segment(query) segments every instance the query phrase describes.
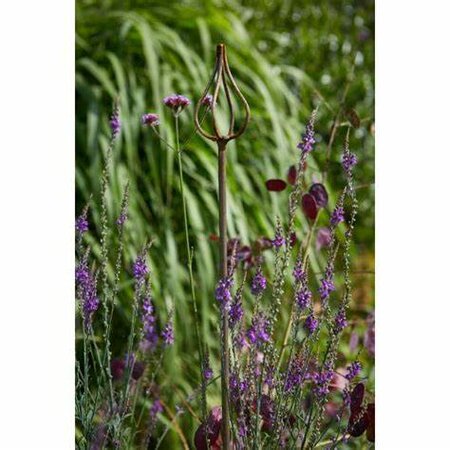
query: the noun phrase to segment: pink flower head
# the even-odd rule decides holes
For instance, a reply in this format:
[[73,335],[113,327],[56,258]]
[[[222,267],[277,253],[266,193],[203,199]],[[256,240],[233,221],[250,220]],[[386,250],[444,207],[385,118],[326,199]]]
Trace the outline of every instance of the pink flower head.
[[144,114],[141,119],[142,124],[147,126],[156,126],[160,124],[159,117],[157,114],[149,113],[148,114]]
[[173,110],[176,114],[182,111],[186,106],[190,105],[190,100],[186,97],[182,95],[178,94],[172,94],[172,95],[165,97],[163,100],[164,105],[165,105]]

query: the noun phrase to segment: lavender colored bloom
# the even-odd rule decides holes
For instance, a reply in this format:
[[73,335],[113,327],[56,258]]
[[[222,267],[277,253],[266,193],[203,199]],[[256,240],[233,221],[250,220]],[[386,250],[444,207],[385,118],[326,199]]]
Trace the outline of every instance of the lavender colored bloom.
[[190,100],[186,97],[182,95],[176,94],[172,94],[172,95],[165,97],[163,100],[164,105],[165,105],[173,110],[175,114],[177,114],[181,112],[186,106],[190,105]]
[[304,271],[302,262],[300,257],[299,257],[294,268],[293,273],[294,279],[298,282],[302,282],[303,284],[306,280],[306,272]]
[[322,300],[326,300],[329,296],[331,292],[335,290],[335,286],[333,281],[331,278],[325,277],[327,278],[321,279],[321,285],[319,289],[320,296]]
[[324,247],[328,247],[331,243],[332,239],[332,234],[330,229],[328,228],[321,228],[317,231],[316,242],[316,246],[319,250],[320,249]]
[[360,362],[358,361],[353,361],[347,368],[347,373],[345,376],[346,379],[350,381],[354,379],[361,371],[362,370],[362,366]]
[[356,155],[348,151],[343,154],[342,161],[342,165],[344,169],[347,173],[351,173],[350,172],[355,165],[356,165],[358,161]]
[[317,372],[313,374],[313,380],[315,384],[313,390],[316,396],[320,399],[324,399],[329,392],[329,385],[333,377],[333,370],[325,368],[321,372]]
[[242,319],[244,313],[242,305],[241,294],[237,293],[231,305],[230,304],[229,315],[229,319],[230,327],[234,328]]
[[262,293],[266,288],[266,286],[267,282],[260,269],[259,269],[255,275],[252,281],[251,286],[251,291],[253,295],[258,295]]
[[163,411],[163,406],[160,400],[158,399],[156,399],[150,408],[150,417],[154,419],[157,415],[158,413],[162,413]]
[[148,268],[146,263],[145,258],[143,255],[139,255],[136,260],[133,266],[133,275],[135,279],[139,282],[142,282],[147,274],[148,274]]
[[330,222],[332,226],[336,226],[340,223],[344,221],[344,210],[342,206],[337,206],[334,210],[330,219]]
[[75,227],[76,227],[76,231],[81,235],[89,230],[89,223],[86,216],[86,213],[81,214],[76,220]]
[[312,313],[305,319],[304,325],[304,329],[310,333],[308,334],[313,334],[316,330],[318,326],[318,321],[314,316]]
[[169,319],[169,320],[166,324],[161,334],[163,341],[167,347],[168,346],[173,345],[174,341],[174,336],[173,323],[172,319]]
[[298,357],[293,360],[291,364],[285,380],[284,388],[287,393],[291,392],[297,387],[302,385],[306,378],[306,370],[305,365],[301,358]]
[[232,298],[230,290],[233,284],[233,279],[229,276],[221,278],[216,286],[215,295],[217,301],[223,306],[227,306],[229,302],[230,302]]
[[117,226],[122,227],[125,223],[128,218],[127,214],[125,213],[121,213],[116,221]]
[[261,344],[270,340],[270,336],[267,330],[268,325],[268,321],[266,317],[261,313],[259,313],[253,318],[251,327],[247,330],[247,336],[249,340],[252,344]]
[[212,379],[213,375],[213,370],[208,365],[203,371],[203,375],[206,380],[208,380]]
[[213,103],[213,96],[210,94],[205,94],[207,95],[203,97],[201,101],[201,104],[208,107],[212,107]]
[[338,332],[342,331],[348,324],[346,318],[345,310],[341,309],[337,314],[335,318],[335,331]]
[[76,269],[75,275],[79,298],[80,298],[83,311],[83,315],[86,327],[90,328],[92,321],[92,316],[97,310],[100,304],[100,301],[97,294],[96,283],[95,278],[87,266],[87,262],[83,261]]
[[115,107],[112,115],[110,121],[110,126],[113,140],[116,138],[120,131],[121,127],[121,122],[119,116],[119,112],[117,107]]
[[142,125],[149,126],[156,126],[160,124],[159,116],[156,114],[150,113],[146,113],[148,114],[144,114],[141,118],[141,121]]
[[285,238],[282,236],[281,231],[277,226],[277,228],[276,233],[274,239],[272,240],[272,244],[277,250],[285,244]]
[[143,331],[144,341],[142,344],[142,348],[145,350],[154,350],[158,341],[158,335],[156,329],[156,320],[154,314],[154,308],[150,297],[145,297],[142,302],[141,315],[141,319],[143,326]]
[[312,295],[311,291],[308,288],[304,287],[296,293],[296,302],[300,310],[304,309],[310,306]]
[[315,113],[313,112],[306,126],[305,132],[302,135],[302,141],[296,146],[301,150],[303,154],[307,154],[311,152],[316,141],[314,137],[315,132],[314,131]]

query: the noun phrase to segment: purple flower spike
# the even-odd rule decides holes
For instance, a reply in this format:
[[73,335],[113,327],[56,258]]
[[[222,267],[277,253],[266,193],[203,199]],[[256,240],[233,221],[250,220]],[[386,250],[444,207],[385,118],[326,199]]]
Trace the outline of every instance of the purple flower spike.
[[337,314],[335,318],[335,328],[336,332],[339,332],[343,330],[348,324],[346,319],[346,315],[344,310],[341,309]]
[[143,329],[143,338],[144,340],[141,345],[144,351],[153,351],[156,347],[159,338],[157,333],[155,324],[156,320],[154,313],[154,308],[150,298],[147,297],[143,299],[142,305],[141,318]]
[[215,294],[216,300],[224,306],[227,306],[229,302],[230,302],[232,298],[230,290],[233,284],[233,279],[229,277],[225,277],[220,280],[219,281],[216,287]]
[[358,160],[355,154],[352,153],[348,151],[349,152],[344,153],[343,157],[342,158],[342,165],[344,169],[347,173],[350,173],[354,166],[357,164]]
[[146,264],[145,259],[143,255],[139,255],[141,256],[138,256],[133,266],[133,275],[136,280],[136,281],[141,282],[143,281],[145,277],[148,273],[148,268]]
[[302,134],[302,141],[296,146],[301,150],[303,154],[308,154],[313,150],[315,142],[314,134],[315,134],[314,130],[315,112],[313,112],[306,126],[305,133]]
[[330,222],[332,226],[336,226],[340,223],[344,221],[344,210],[342,206],[337,206],[334,210],[331,217]]
[[119,116],[119,112],[117,106],[116,106],[111,117],[110,122],[111,134],[113,141],[117,137],[120,131],[121,127],[121,122]]
[[247,336],[249,340],[252,344],[261,344],[270,340],[270,337],[267,330],[268,324],[268,319],[261,313],[253,318],[251,326],[247,332]]
[[141,119],[141,123],[146,126],[156,126],[160,124],[159,117],[157,114],[151,113],[147,113],[149,114],[144,114]]
[[354,362],[350,364],[347,368],[347,373],[345,376],[346,379],[350,381],[354,379],[361,371],[362,370],[362,366],[360,362],[358,361],[354,361]]
[[126,213],[121,213],[116,221],[117,226],[122,227],[125,223],[127,219],[128,218]]
[[307,308],[310,305],[311,301],[312,295],[311,291],[307,288],[306,287],[302,289],[296,294],[296,302],[300,310]]
[[164,105],[172,109],[175,114],[177,114],[181,112],[186,106],[190,105],[190,100],[186,97],[182,95],[176,94],[172,94],[172,95],[165,97],[163,100]]
[[260,269],[259,269],[252,281],[251,287],[251,291],[253,295],[258,295],[262,293],[266,288],[266,286],[267,282]]
[[238,292],[235,297],[233,302],[230,307],[229,312],[229,319],[230,327],[233,328],[241,321],[244,313],[242,305],[241,296]]
[[321,286],[319,287],[319,291],[321,299],[321,300],[325,300],[329,297],[331,292],[335,290],[335,286],[333,281],[332,279],[327,277],[321,280]]
[[81,235],[88,231],[89,229],[89,223],[87,219],[86,214],[81,214],[76,220],[76,222],[75,227],[77,232]]
[[304,326],[305,330],[309,332],[309,334],[313,334],[316,330],[318,326],[318,320],[313,316],[315,315],[311,314],[305,319]]
[[286,242],[285,239],[282,234],[281,231],[280,227],[277,226],[277,228],[275,236],[273,240],[272,241],[272,245],[277,249],[281,248],[285,243]]
[[313,380],[315,384],[314,389],[314,394],[321,399],[325,398],[329,391],[329,385],[333,377],[333,371],[325,368],[323,371],[314,373],[313,376]]
[[168,322],[166,324],[161,334],[163,341],[166,346],[169,346],[173,345],[174,341],[174,337],[173,322],[171,318],[170,318]]
[[293,275],[296,282],[300,282],[304,283],[306,280],[306,272],[304,271],[302,263],[301,258],[298,258],[295,266],[293,271]]

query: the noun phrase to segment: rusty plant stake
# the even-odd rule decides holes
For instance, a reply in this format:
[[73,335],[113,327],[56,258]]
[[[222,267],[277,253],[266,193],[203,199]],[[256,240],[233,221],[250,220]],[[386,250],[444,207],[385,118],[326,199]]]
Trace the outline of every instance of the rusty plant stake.
[[[226,277],[228,273],[227,262],[227,231],[226,214],[227,210],[226,195],[226,147],[228,142],[241,136],[247,127],[250,116],[250,109],[247,102],[238,87],[232,75],[228,64],[225,45],[220,43],[217,47],[215,68],[210,81],[195,109],[195,125],[198,132],[206,138],[217,143],[218,149],[218,189],[219,193],[220,269],[220,278]],[[221,380],[222,390],[222,437],[224,450],[230,450],[230,422],[229,399],[229,343],[228,316],[225,304],[221,306],[222,350],[221,370],[222,374]],[[216,119],[215,110],[219,93],[221,87],[223,87],[229,112],[229,128],[226,134],[221,133]],[[200,107],[212,85],[214,89],[210,105],[214,135],[210,134],[201,127],[199,120]],[[233,106],[231,98],[233,92],[243,105],[245,113],[244,121],[238,130],[234,131],[235,120]]]

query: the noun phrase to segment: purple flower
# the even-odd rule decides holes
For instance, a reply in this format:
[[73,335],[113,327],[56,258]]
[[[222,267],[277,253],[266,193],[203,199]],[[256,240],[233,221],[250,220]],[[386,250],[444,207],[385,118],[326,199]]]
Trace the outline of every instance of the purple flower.
[[142,282],[147,274],[148,274],[148,268],[146,263],[145,258],[143,255],[139,255],[136,260],[133,266],[133,275],[135,279],[139,282]]
[[242,301],[241,296],[238,292],[230,306],[229,313],[229,322],[231,327],[234,328],[242,319],[244,313],[242,305]]
[[342,331],[348,324],[346,318],[345,310],[341,309],[340,309],[335,318],[335,331],[338,332]]
[[279,228],[277,228],[275,236],[273,240],[272,239],[272,244],[277,250],[285,244],[285,238],[282,236],[281,231]]
[[320,296],[322,300],[326,300],[329,296],[331,292],[335,290],[335,286],[333,280],[327,277],[321,280],[321,285],[319,289]]
[[304,362],[300,357],[296,357],[292,362],[286,375],[285,383],[284,388],[286,392],[292,392],[293,389],[301,385],[305,381],[306,377],[306,370]]
[[262,293],[266,288],[267,281],[266,280],[261,271],[259,268],[253,279],[251,285],[251,291],[253,295],[258,295]]
[[325,368],[320,372],[313,373],[313,380],[315,384],[313,390],[315,394],[319,399],[323,399],[329,392],[329,385],[333,377],[334,371],[329,369]]
[[116,222],[117,226],[122,227],[125,223],[128,217],[126,213],[121,213],[117,219]]
[[306,280],[306,272],[304,271],[302,262],[300,257],[299,257],[294,268],[293,273],[294,279],[298,282],[304,283]]
[[173,322],[171,318],[170,318],[168,322],[166,324],[161,334],[163,341],[167,347],[168,346],[173,345],[174,341],[174,337]]
[[297,292],[296,297],[296,302],[300,310],[307,308],[309,306],[311,302],[312,294],[310,290],[305,287],[303,288]]
[[317,248],[320,249],[323,247],[327,247],[331,244],[332,238],[332,234],[330,229],[328,228],[321,228],[317,231],[316,244]]
[[353,361],[347,368],[347,373],[345,376],[346,379],[350,381],[354,379],[361,371],[362,370],[362,366],[360,362],[358,361]]
[[313,112],[306,126],[305,133],[302,134],[302,141],[296,146],[301,150],[304,155],[312,151],[315,143],[316,142],[314,137],[315,131],[314,133],[315,112]]
[[186,97],[182,95],[176,94],[172,94],[172,95],[165,97],[163,100],[164,105],[165,105],[173,110],[175,114],[176,114],[180,113],[183,109],[191,103],[189,99]]
[[144,350],[154,350],[158,341],[158,336],[155,323],[156,321],[154,314],[154,308],[150,297],[145,297],[142,302],[141,319],[143,326],[143,333],[144,341],[141,345]]
[[358,161],[356,155],[348,151],[343,154],[342,161],[342,165],[344,169],[347,173],[351,173],[350,172],[355,165],[356,165]]
[[340,223],[344,221],[344,210],[342,206],[337,206],[334,210],[331,217],[330,222],[332,226],[336,226]]
[[308,334],[313,334],[316,330],[318,326],[318,321],[314,316],[312,313],[305,319],[304,325],[304,329],[310,333]]
[[120,131],[121,127],[121,122],[119,116],[119,111],[117,105],[114,109],[113,113],[110,120],[110,125],[112,137],[113,141],[116,138]]
[[201,103],[201,104],[208,107],[212,107],[213,103],[213,97],[211,94],[207,94],[202,98]]
[[149,113],[145,114],[141,117],[141,123],[146,126],[156,126],[160,124],[159,117],[157,114]]
[[259,313],[253,318],[251,326],[247,332],[247,336],[249,340],[252,344],[261,344],[270,340],[270,336],[267,329],[268,327],[268,321],[266,317],[261,313]]
[[227,276],[220,279],[216,287],[215,294],[216,299],[222,306],[226,306],[230,302],[232,298],[230,290],[233,284],[232,278]]
[[80,298],[83,311],[83,316],[86,327],[90,328],[92,321],[92,316],[97,310],[100,304],[100,301],[97,294],[96,283],[96,279],[88,268],[86,261],[82,261],[76,269],[75,274],[79,298]]
[[158,413],[162,413],[163,411],[163,406],[160,400],[159,399],[155,399],[150,409],[150,417],[154,419],[157,415]]
[[89,223],[86,216],[86,213],[82,213],[76,220],[75,227],[76,227],[76,231],[81,235],[89,230]]

